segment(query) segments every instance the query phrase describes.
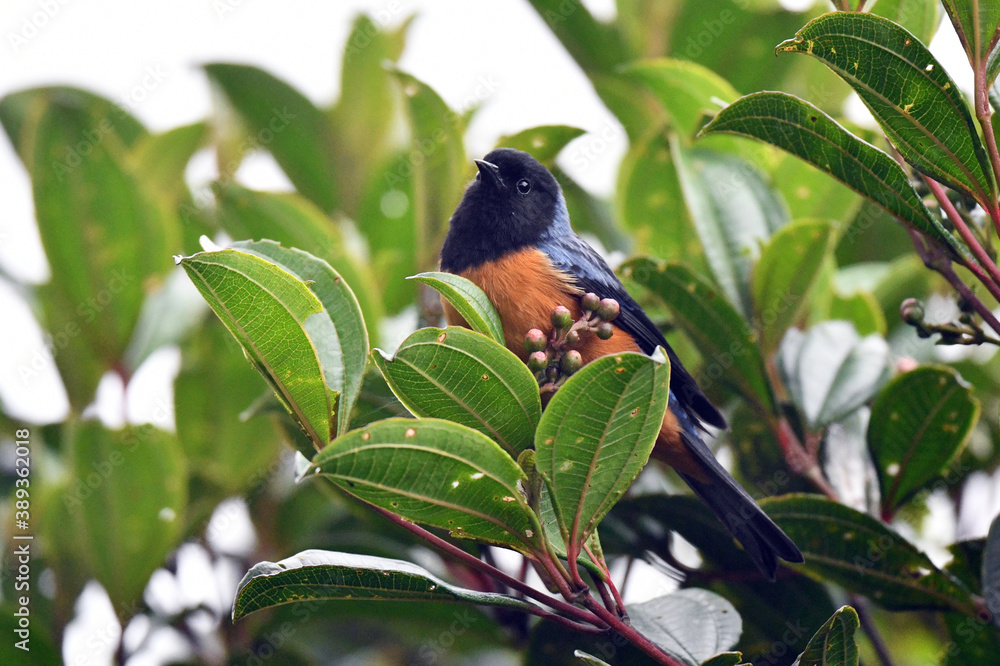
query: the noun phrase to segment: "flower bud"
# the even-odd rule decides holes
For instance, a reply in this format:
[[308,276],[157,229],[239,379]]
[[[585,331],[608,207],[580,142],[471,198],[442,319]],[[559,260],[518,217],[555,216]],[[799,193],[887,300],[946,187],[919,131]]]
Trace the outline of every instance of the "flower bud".
[[547,336],[540,329],[532,329],[527,332],[523,345],[526,351],[530,353],[535,352],[544,351],[548,344]]
[[620,311],[620,307],[617,301],[613,299],[602,299],[598,311],[598,316],[602,319],[607,322],[613,321],[618,316]]
[[535,351],[528,356],[528,367],[533,372],[538,372],[545,369],[547,367],[549,359],[548,354],[544,351]]
[[589,292],[584,295],[581,300],[581,306],[583,310],[590,312],[596,311],[599,307],[601,302],[599,297],[595,293]]
[[568,308],[560,305],[555,308],[552,312],[551,321],[555,328],[560,329],[570,326],[572,322],[572,315]]
[[566,336],[565,340],[568,345],[572,346],[578,344],[580,341],[580,333],[576,330],[571,330]]
[[613,336],[614,330],[613,326],[609,322],[605,321],[598,325],[596,331],[596,336],[602,340],[608,340]]
[[576,350],[568,350],[563,356],[560,362],[560,368],[565,375],[570,375],[576,372],[581,368],[583,363],[581,353]]
[[923,322],[925,311],[922,302],[914,298],[908,298],[901,303],[900,312],[903,319],[910,324],[919,324]]

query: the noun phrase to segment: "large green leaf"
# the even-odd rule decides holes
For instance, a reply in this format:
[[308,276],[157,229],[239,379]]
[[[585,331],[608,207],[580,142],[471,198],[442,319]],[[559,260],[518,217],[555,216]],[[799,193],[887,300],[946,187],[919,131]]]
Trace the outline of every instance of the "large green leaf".
[[700,588],[688,588],[627,607],[632,624],[639,632],[685,664],[692,666],[699,666],[702,662],[735,645],[742,630],[742,622],[739,614],[730,602],[716,594]]
[[81,526],[80,536],[89,571],[104,587],[116,608],[129,605],[141,594],[149,577],[181,539],[187,500],[187,472],[184,456],[175,436],[148,425],[111,431],[93,420],[69,427],[70,479],[63,499],[73,521]]
[[997,44],[1000,37],[1000,5],[990,0],[942,0],[945,9],[957,33],[975,72],[982,70],[986,75],[984,80],[985,86],[990,86],[1000,70],[1000,53],[998,53]]
[[527,152],[540,162],[550,167],[557,156],[570,142],[584,134],[584,130],[574,127],[563,125],[544,125],[523,130],[515,134],[501,137],[497,143],[497,147],[509,147]]
[[692,136],[700,127],[700,122],[705,115],[712,115],[722,106],[734,101],[740,95],[728,82],[710,69],[690,61],[668,58],[659,58],[631,63],[621,71],[624,77],[640,84],[653,93],[665,110],[673,128],[682,136]]
[[900,25],[914,35],[924,44],[929,44],[937,32],[941,18],[940,3],[936,0],[877,0],[871,6],[871,13],[891,20]]
[[357,252],[351,249],[338,223],[326,216],[310,201],[295,193],[275,193],[250,190],[235,184],[220,181],[213,185],[218,207],[219,218],[224,229],[234,238],[252,240],[274,240],[285,246],[301,249],[325,261],[345,279],[357,296],[366,320],[374,325],[381,319],[383,311],[379,296],[379,286],[372,269],[357,257]]
[[854,88],[904,158],[918,169],[947,184],[976,194],[980,201],[990,200],[994,191],[989,160],[963,96],[947,72],[918,39],[896,23],[876,15],[846,12],[838,12],[819,17],[802,28],[794,38],[779,45],[776,52],[806,53],[821,60]]
[[568,548],[578,548],[594,530],[599,522],[630,486],[647,461],[661,426],[668,399],[669,365],[636,352],[597,359],[569,378],[548,403],[535,434],[536,464],[550,490],[561,533]]
[[761,345],[766,355],[772,352],[789,326],[797,321],[807,300],[810,290],[825,260],[832,251],[831,241],[834,233],[832,225],[826,221],[803,221],[787,225],[776,233],[762,249],[761,257],[754,269],[752,280],[755,319],[761,322]]
[[213,85],[221,90],[229,104],[238,112],[249,133],[244,142],[251,147],[265,148],[271,153],[300,193],[314,202],[325,212],[332,212],[339,204],[330,126],[324,114],[303,95],[285,82],[264,71],[252,66],[217,63],[205,65],[204,69]]
[[133,158],[137,164],[137,170],[152,193],[174,206],[190,202],[191,195],[184,177],[186,168],[193,155],[204,143],[208,134],[208,127],[204,121],[175,128],[159,134],[149,135],[138,140],[133,150]]
[[404,95],[409,115],[412,138],[411,150],[404,164],[408,167],[396,176],[402,179],[415,178],[416,198],[412,204],[417,206],[417,233],[432,241],[418,248],[421,253],[416,256],[417,268],[429,268],[438,258],[431,253],[431,248],[437,249],[437,242],[441,241],[449,219],[460,199],[465,181],[466,161],[462,136],[462,117],[451,110],[431,87],[406,73],[396,71],[396,76]]
[[622,275],[651,290],[664,301],[674,314],[674,320],[694,343],[701,353],[706,366],[699,379],[700,385],[705,389],[717,380],[733,388],[749,400],[767,410],[771,410],[772,400],[763,360],[757,345],[757,336],[743,318],[717,289],[682,265],[658,263],[643,257],[625,263],[620,270]]
[[969,591],[959,582],[936,567],[926,555],[884,524],[868,515],[822,497],[806,495],[788,495],[762,500],[758,503],[799,547],[805,558],[805,564],[794,566],[817,579],[838,584],[850,591],[863,594],[890,610],[921,609],[952,609],[971,614],[975,612]]
[[764,181],[763,177],[753,165],[738,157],[700,149],[686,150],[676,141],[672,141],[672,155],[686,206],[702,243],[708,264],[717,283],[732,304],[748,318],[752,311],[750,282],[752,266],[759,256],[760,244],[788,221],[788,211]]
[[[234,247],[260,256],[276,263],[296,276],[321,302],[332,326],[308,329],[313,345],[321,350],[320,357],[328,387],[339,394],[337,433],[345,432],[364,377],[369,349],[369,341],[364,319],[357,300],[350,286],[328,263],[301,250],[283,247],[271,241],[237,242]],[[317,336],[322,330],[323,336]]]
[[527,480],[514,460],[497,444],[476,430],[451,422],[434,419],[415,420],[395,418],[376,422],[341,436],[317,454],[313,461],[312,472],[328,477],[345,491],[365,501],[387,509],[409,520],[448,529],[453,536],[479,540],[524,551],[536,544],[541,529],[517,486]]
[[476,285],[466,278],[453,274],[441,272],[425,272],[409,278],[434,288],[451,305],[473,330],[482,334],[501,344],[505,342],[501,320],[493,305],[486,294]]
[[[318,450],[331,440],[335,430],[333,419],[337,405],[337,395],[327,383],[326,375],[337,367],[336,349],[330,350],[326,342],[337,340],[337,335],[320,299],[297,277],[280,266],[248,252],[231,249],[197,254],[181,259],[180,263],[208,303],[242,346],[246,354]],[[327,364],[327,354],[335,355]]]
[[944,367],[925,366],[903,374],[893,380],[880,394],[874,404],[868,431],[868,442],[877,466],[882,493],[882,507],[885,514],[890,515],[916,492],[938,476],[966,441],[979,415],[979,402],[954,370]]
[[810,429],[817,431],[829,424],[842,418],[869,400],[889,377],[889,349],[885,340],[876,334],[861,338],[849,322],[829,321],[820,324],[805,332],[791,328],[782,341],[778,357],[778,366],[790,396],[805,418]]
[[460,327],[450,327],[446,329],[423,328],[410,335],[390,358],[379,350],[371,355],[393,391],[415,416],[440,418],[462,424],[478,430],[498,443],[514,458],[532,446],[541,411],[537,382],[524,363],[502,345],[479,334]]
[[94,110],[74,105],[52,104],[44,112],[35,131],[30,171],[39,230],[51,270],[51,282],[40,289],[48,332],[53,336],[55,361],[66,384],[71,404],[80,411],[92,401],[100,376],[119,362],[135,326],[146,290],[157,285],[170,269],[170,254],[180,249],[178,221],[147,193],[140,175],[129,169],[124,146],[116,137],[110,119],[95,120]]
[[719,113],[703,132],[727,132],[760,139],[785,150],[828,173],[884,208],[904,223],[930,236],[957,260],[968,254],[963,247],[927,209],[911,186],[902,168],[888,155],[853,135],[816,107],[791,95],[775,92],[762,92],[744,96]]
[[844,606],[837,611],[813,636],[795,662],[795,666],[857,666],[859,662],[858,650],[854,635],[860,625],[856,611],[849,606]]
[[275,563],[262,561],[250,569],[239,584],[232,614],[234,622],[253,612],[287,603],[358,599],[371,600],[461,602],[479,605],[494,606],[531,612],[538,607],[528,600],[455,586],[442,580],[425,569],[410,562],[368,555],[316,550],[308,550]]
[[588,73],[613,71],[614,67],[633,58],[632,45],[626,40],[617,26],[597,20],[580,0],[530,0],[531,4],[542,19],[584,71]]

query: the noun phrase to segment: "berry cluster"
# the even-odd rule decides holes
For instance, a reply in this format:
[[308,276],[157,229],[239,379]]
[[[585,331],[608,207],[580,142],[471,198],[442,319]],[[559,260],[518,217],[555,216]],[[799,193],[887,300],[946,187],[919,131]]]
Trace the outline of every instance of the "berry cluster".
[[528,367],[535,375],[544,394],[553,392],[571,375],[579,370],[583,363],[580,351],[576,348],[591,334],[605,341],[613,336],[614,329],[611,323],[619,315],[620,305],[613,299],[600,299],[595,293],[586,293],[580,301],[582,312],[581,317],[574,322],[570,309],[560,305],[553,309],[551,316],[552,330],[550,336],[538,329],[531,329],[525,337],[524,346],[529,353]]

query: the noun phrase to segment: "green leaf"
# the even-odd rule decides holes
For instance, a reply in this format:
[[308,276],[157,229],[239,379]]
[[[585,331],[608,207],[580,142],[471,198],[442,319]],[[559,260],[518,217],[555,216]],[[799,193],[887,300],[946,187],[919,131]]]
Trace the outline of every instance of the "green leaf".
[[647,461],[662,423],[668,399],[669,365],[636,352],[596,359],[568,379],[549,401],[535,434],[536,464],[550,490],[563,539],[570,551],[578,549],[605,515],[630,486]]
[[733,305],[748,318],[752,311],[750,285],[752,267],[759,256],[761,243],[788,221],[788,211],[764,181],[762,176],[754,166],[738,157],[700,149],[687,151],[676,141],[672,141],[672,155],[686,206],[702,243],[708,264],[718,285]]
[[356,295],[366,320],[374,325],[381,320],[383,312],[379,297],[378,283],[371,268],[350,248],[339,224],[322,213],[312,202],[295,193],[278,193],[254,191],[229,182],[219,182],[213,184],[222,226],[233,238],[255,240],[273,240],[289,248],[298,248],[324,260],[344,278]]
[[807,644],[805,649],[795,662],[795,666],[857,666],[859,662],[859,655],[854,635],[860,625],[856,611],[851,606],[843,606],[814,634]]
[[497,143],[497,147],[508,147],[527,152],[544,165],[551,166],[558,155],[571,141],[585,134],[585,130],[565,125],[545,125],[526,129],[513,135],[502,136]]
[[540,528],[517,486],[527,479],[514,460],[497,444],[476,430],[451,422],[434,419],[396,419],[380,421],[341,436],[317,454],[313,461],[313,472],[329,478],[346,492],[409,520],[447,529],[456,537],[475,539],[525,552],[537,541]]
[[226,99],[239,114],[250,134],[245,140],[249,145],[264,147],[271,153],[300,193],[314,202],[326,213],[338,208],[339,201],[330,127],[325,116],[313,103],[287,83],[260,69],[250,66],[217,63],[203,66],[211,83],[224,94]]
[[576,649],[573,654],[577,659],[590,666],[611,666],[608,663],[586,652]]
[[618,64],[633,59],[632,47],[617,26],[599,21],[590,12],[580,0],[530,0],[532,6],[542,19],[584,71],[589,74],[593,72],[611,72]]
[[70,481],[63,498],[72,520],[81,526],[82,547],[91,573],[104,587],[116,608],[129,605],[141,594],[149,577],[180,540],[187,501],[187,473],[184,456],[175,436],[148,425],[111,431],[91,420],[70,428]]
[[705,371],[700,373],[699,384],[706,390],[717,377],[752,402],[768,411],[772,410],[772,399],[763,359],[757,346],[756,335],[737,311],[714,287],[682,265],[658,263],[642,257],[625,263],[619,271],[622,275],[649,289],[663,300],[673,313],[675,322],[689,337],[701,353],[706,365]]
[[889,349],[885,340],[876,334],[861,338],[849,322],[827,321],[813,327],[807,332],[790,328],[782,341],[777,358],[778,367],[790,396],[805,418],[809,428],[815,432],[847,415],[869,400],[889,377]]
[[945,9],[964,48],[974,72],[982,69],[986,74],[984,81],[987,87],[991,85],[1000,70],[1000,55],[997,50],[998,36],[1000,36],[1000,6],[989,0],[942,0]]
[[878,470],[881,491],[883,515],[891,515],[919,490],[938,477],[965,443],[978,418],[980,407],[970,388],[953,369],[942,366],[923,366],[895,378],[878,396],[873,406],[868,432],[868,443]]
[[937,32],[941,18],[940,3],[936,0],[877,0],[870,8],[871,13],[891,20],[900,25],[915,36],[924,44],[929,44]]
[[378,349],[371,356],[396,396],[416,416],[438,418],[455,422],[478,430],[498,443],[515,459],[524,450],[532,446],[541,411],[537,382],[525,364],[502,345],[479,334],[460,327],[450,327],[446,329],[423,328],[410,335],[390,358]]
[[805,563],[794,567],[820,580],[835,583],[852,592],[861,593],[889,610],[926,609],[953,609],[974,615],[975,610],[968,590],[952,577],[938,569],[926,555],[878,520],[846,506],[818,496],[802,495],[786,495],[782,497],[761,500],[759,504],[799,547],[805,557]]
[[848,296],[842,296],[835,293],[830,303],[830,308],[827,314],[829,319],[850,321],[859,334],[864,336],[875,334],[885,337],[887,330],[887,323],[877,299],[868,291],[858,291]]
[[627,607],[633,626],[642,634],[686,665],[696,666],[720,652],[732,648],[736,643],[742,630],[742,622],[739,614],[729,601],[707,590],[696,588],[688,588]]
[[689,137],[696,133],[705,114],[712,115],[722,106],[736,100],[740,95],[727,81],[711,70],[694,62],[670,58],[659,58],[632,62],[621,70],[622,76],[641,85],[654,94],[666,112],[674,129],[682,136]]
[[423,568],[410,562],[368,555],[316,550],[307,550],[276,563],[260,562],[250,569],[239,584],[232,614],[234,622],[256,611],[288,603],[359,599],[370,600],[461,602],[530,612],[538,608],[533,602],[504,595],[463,588],[447,583]]
[[817,169],[788,153],[779,153],[775,167],[771,171],[774,188],[782,195],[789,207],[790,216],[793,220],[813,218],[814,219],[851,220],[863,201],[859,195],[840,181]]
[[501,320],[492,303],[487,296],[479,287],[469,280],[460,276],[443,272],[425,272],[408,278],[435,288],[473,330],[482,334],[501,344],[505,342]]
[[262,470],[267,470],[282,450],[281,430],[273,420],[265,415],[242,419],[243,412],[261,393],[260,383],[253,368],[248,364],[239,345],[220,323],[213,321],[202,328],[197,335],[183,350],[183,366],[174,383],[174,409],[177,435],[190,465],[192,474],[211,483],[220,489],[221,497],[240,495],[256,482],[262,482]]
[[968,253],[959,243],[926,208],[911,186],[902,168],[888,155],[853,135],[816,107],[791,95],[775,92],[763,92],[744,96],[719,113],[713,121],[703,129],[701,133],[726,132],[756,138],[781,148],[828,173],[885,209],[908,226],[923,232],[933,239],[954,258],[960,259]]
[[785,331],[798,320],[807,301],[808,295],[825,259],[831,254],[834,229],[829,222],[816,220],[799,222],[787,225],[776,233],[762,249],[760,259],[754,269],[752,280],[755,318],[764,323],[761,332],[761,346],[766,356],[774,351]]
[[996,618],[1000,616],[1000,517],[993,519],[987,538],[985,549],[983,553],[982,572],[982,594],[987,607],[994,618],[994,624],[998,624]]
[[416,260],[418,268],[425,268],[437,262],[437,257],[432,254],[431,248],[437,249],[447,227],[447,222],[460,200],[465,184],[466,167],[461,117],[450,109],[437,93],[426,84],[403,72],[396,71],[395,75],[402,89],[409,115],[412,138],[412,149],[409,156],[409,169],[395,176],[396,180],[415,178],[418,234],[435,241],[420,247]]
[[988,158],[962,94],[946,71],[917,38],[896,23],[882,17],[863,13],[837,12],[819,17],[801,29],[794,38],[779,45],[775,52],[807,53],[821,60],[854,88],[903,157],[921,171],[946,184],[975,194],[980,201],[991,200],[995,190]]
[[171,269],[169,255],[180,248],[178,221],[146,193],[140,175],[128,168],[125,147],[116,139],[110,120],[94,121],[94,110],[52,103],[44,112],[35,131],[31,172],[36,218],[51,272],[51,281],[40,289],[47,328],[57,346],[55,360],[74,408],[80,411],[91,402],[102,373],[118,364],[131,336],[147,289],[157,285]]
[[123,355],[122,361],[129,372],[134,373],[146,358],[161,347],[180,344],[200,326],[208,309],[204,300],[181,269],[175,268],[160,287],[146,297],[128,346]]
[[669,134],[657,132],[632,142],[619,168],[615,199],[616,216],[634,237],[636,246],[665,261],[683,261],[700,269],[707,270],[702,246],[684,201],[672,155]]
[[202,147],[208,135],[208,127],[204,122],[200,122],[175,128],[164,133],[146,136],[138,140],[133,150],[133,158],[137,164],[137,170],[152,193],[163,198],[169,205],[178,206],[192,198],[184,177],[186,167],[197,150]]
[[336,333],[320,299],[297,277],[278,265],[253,254],[233,249],[212,252],[203,252],[182,259],[180,263],[210,306],[240,343],[246,354],[317,449],[323,447],[332,439],[337,398],[324,376],[338,366],[335,358],[324,364],[330,351],[325,343],[336,338]]
[[[363,380],[370,348],[365,322],[358,302],[350,286],[328,263],[301,250],[283,247],[271,241],[235,243],[234,248],[255,254],[276,263],[302,281],[321,303],[333,327],[317,327],[308,330],[313,345],[320,349],[324,375],[328,387],[339,394],[337,433],[345,432]],[[324,334],[323,339],[316,336],[321,330]]]
[[743,657],[741,652],[723,652],[703,662],[701,666],[747,666],[747,662],[744,662]]

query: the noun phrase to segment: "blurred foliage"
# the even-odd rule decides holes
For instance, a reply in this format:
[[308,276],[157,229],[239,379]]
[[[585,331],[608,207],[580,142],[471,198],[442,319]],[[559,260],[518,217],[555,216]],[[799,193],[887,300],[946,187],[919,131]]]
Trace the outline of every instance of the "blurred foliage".
[[[941,265],[969,283],[989,265],[957,231],[919,173],[941,180],[991,257],[996,255],[987,216],[996,205],[995,172],[967,101],[924,47],[947,15],[989,87],[1000,59],[985,47],[1000,17],[983,3],[927,0],[876,0],[862,17],[787,11],[774,0],[618,0],[615,19],[600,22],[578,0],[529,0],[621,125],[594,135],[568,124],[529,128],[497,142],[534,153],[560,180],[576,231],[630,257],[619,272],[733,426],[714,440],[746,488],[766,509],[806,552],[806,564],[783,568],[776,583],[765,582],[706,507],[679,493],[673,473],[651,468],[600,524],[603,553],[616,575],[643,559],[686,596],[712,591],[709,619],[725,612],[743,620],[734,649],[754,664],[874,662],[886,643],[896,663],[972,664],[996,658],[1000,536],[950,544],[952,536],[921,529],[931,498],[945,499],[952,524],[968,502],[970,482],[1000,465],[1000,363],[989,344],[971,354],[942,352],[899,317],[903,298],[922,299],[921,312],[946,343],[971,334],[979,320]],[[389,27],[360,15],[351,28],[341,68],[341,98],[325,109],[262,68],[222,63],[204,66],[215,109],[205,121],[154,134],[123,107],[87,91],[59,86],[16,91],[0,99],[0,123],[31,179],[37,223],[53,277],[44,286],[19,285],[47,335],[42,359],[58,368],[72,405],[64,422],[44,427],[1,416],[6,540],[18,534],[18,502],[30,495],[32,657],[55,664],[80,592],[91,579],[103,585],[123,626],[172,629],[194,663],[574,663],[574,649],[589,654],[588,663],[640,663],[646,657],[616,637],[584,636],[502,605],[455,605],[442,588],[421,603],[368,603],[342,591],[317,600],[267,609],[233,625],[227,607],[157,605],[149,577],[176,575],[178,545],[200,543],[218,571],[243,571],[314,547],[419,563],[424,573],[402,572],[393,593],[433,579],[461,589],[457,598],[484,604],[484,580],[319,480],[293,485],[292,455],[384,418],[414,414],[460,420],[455,409],[438,414],[406,394],[407,371],[375,352],[389,316],[406,313],[433,327],[441,322],[432,277],[404,279],[434,269],[449,217],[473,171],[463,140],[472,110],[452,110],[430,86],[398,68],[412,16]],[[166,346],[181,350],[172,410],[158,405],[151,425],[102,426],[91,410],[101,378],[114,377],[127,387],[149,354]],[[196,253],[202,236],[251,241],[185,265],[205,294],[237,275],[260,286],[251,303],[210,316],[170,256]],[[589,155],[573,148],[591,140],[628,143],[610,201],[589,194],[571,175]],[[263,193],[243,187],[235,175],[248,154],[271,154],[296,189]],[[492,429],[488,408],[467,422],[516,453],[530,442],[540,417],[529,404],[525,419]],[[217,531],[233,517],[231,497],[245,500],[258,538],[245,553],[221,546]],[[495,343],[472,333],[448,347],[504,374],[517,372]],[[192,191],[184,181],[185,166],[202,149],[215,155],[219,178],[203,191]],[[853,127],[842,112],[852,89],[863,98],[889,138]],[[11,632],[21,589],[9,559],[0,616]],[[397,357],[418,368],[428,333],[408,337]],[[285,345],[335,340],[300,358],[276,359]],[[31,477],[19,473],[16,439],[30,439]],[[145,640],[113,650],[120,663],[145,649]],[[7,640],[0,661],[17,664],[22,656]],[[485,540],[525,549],[494,529]],[[905,92],[927,103],[911,109],[896,101]],[[519,405],[524,388],[494,398]],[[992,294],[975,291],[987,310],[997,309]],[[710,663],[741,663],[738,655],[719,654]],[[377,566],[366,571],[369,586],[381,584]],[[213,307],[241,300],[221,292]],[[250,345],[273,333],[272,349]],[[916,87],[882,75],[891,69]]]

